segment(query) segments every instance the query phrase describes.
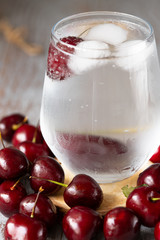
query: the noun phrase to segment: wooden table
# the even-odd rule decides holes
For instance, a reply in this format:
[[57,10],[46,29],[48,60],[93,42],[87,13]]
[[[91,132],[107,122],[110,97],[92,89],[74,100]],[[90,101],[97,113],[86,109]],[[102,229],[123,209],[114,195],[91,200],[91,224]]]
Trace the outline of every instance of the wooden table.
[[[160,0],[131,0],[133,1],[125,0],[51,0],[13,0],[0,0],[0,19],[6,18],[13,27],[25,26],[28,30],[27,41],[42,45],[44,53],[36,56],[30,56],[25,53],[15,45],[7,42],[3,35],[0,32],[0,117],[13,112],[21,112],[26,114],[33,124],[36,124],[39,118],[42,91],[44,75],[46,64],[47,53],[50,35],[50,31],[52,27],[57,21],[66,16],[80,12],[98,10],[118,11],[133,14],[143,18],[150,22],[154,27],[157,43],[159,53],[160,51],[160,30],[159,26],[160,18]],[[57,225],[51,239],[66,239],[62,234],[61,227]],[[142,239],[149,240],[153,240],[153,230],[144,229],[147,232],[142,234]],[[6,220],[3,216],[1,216],[0,233],[0,239],[3,239],[3,227]],[[98,239],[103,239],[103,237],[99,235]]]

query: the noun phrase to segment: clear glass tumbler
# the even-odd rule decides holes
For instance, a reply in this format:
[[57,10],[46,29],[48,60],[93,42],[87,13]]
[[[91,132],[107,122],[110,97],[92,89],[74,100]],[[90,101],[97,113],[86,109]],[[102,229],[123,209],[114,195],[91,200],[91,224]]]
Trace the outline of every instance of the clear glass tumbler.
[[45,76],[40,118],[40,122],[42,133],[48,145],[59,160],[70,170],[75,174],[82,173],[88,174],[94,178],[100,183],[105,183],[119,181],[130,176],[136,172],[151,156],[160,143],[160,76],[158,59],[153,29],[149,23],[137,17],[127,14],[112,12],[105,12],[91,12],[74,15],[61,20],[52,29],[48,55],[47,70]]

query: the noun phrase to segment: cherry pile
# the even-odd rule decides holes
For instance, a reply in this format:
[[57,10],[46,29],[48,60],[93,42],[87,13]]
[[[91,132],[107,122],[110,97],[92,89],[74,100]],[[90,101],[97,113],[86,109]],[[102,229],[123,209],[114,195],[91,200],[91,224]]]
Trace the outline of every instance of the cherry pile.
[[[71,208],[63,217],[61,224],[65,235],[68,240],[92,240],[99,232],[103,233],[106,240],[137,240],[140,233],[140,229],[142,225],[155,228],[154,234],[156,240],[160,240],[160,172],[159,153],[157,158],[157,163],[154,155],[154,163],[139,175],[137,182],[137,186],[133,188],[128,188],[124,186],[123,191],[126,197],[126,207],[117,207],[109,211],[104,217],[99,214],[97,210],[101,205],[104,197],[102,190],[98,183],[88,175],[82,174],[76,175],[68,185],[64,183],[65,177],[64,171],[62,167],[48,147],[44,140],[39,126],[34,126],[29,123],[26,117],[21,114],[12,114],[5,117],[0,120],[0,132],[2,147],[0,151],[0,211],[4,216],[8,217],[4,231],[5,240],[20,240],[25,239],[30,240],[34,239],[43,240],[47,239],[48,234],[50,230],[55,228],[57,221],[59,221],[59,210],[50,200],[49,195],[54,194],[62,187],[65,189],[63,195],[65,203]],[[28,192],[28,188],[24,184],[27,180],[33,192]],[[6,146],[7,142],[12,145]]]

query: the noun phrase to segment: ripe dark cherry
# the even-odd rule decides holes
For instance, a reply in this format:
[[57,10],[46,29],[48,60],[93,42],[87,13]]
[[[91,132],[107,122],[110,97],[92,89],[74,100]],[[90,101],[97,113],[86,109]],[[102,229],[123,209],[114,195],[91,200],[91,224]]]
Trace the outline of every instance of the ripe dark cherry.
[[128,154],[127,152],[128,150],[126,146],[121,142],[114,139],[108,138],[101,136],[96,136],[76,134],[65,133],[61,132],[56,132],[56,142],[62,150],[65,155],[69,157],[70,165],[79,170],[80,173],[83,173],[87,169],[94,174],[96,170],[97,171],[103,174],[108,173],[109,169],[111,173],[115,168],[115,164],[117,167],[117,169],[122,167],[126,158],[124,154]]
[[160,146],[159,146],[156,151],[152,156],[150,159],[151,162],[156,163],[160,163]]
[[49,156],[50,155],[50,151],[49,150],[44,144],[38,143],[34,143],[30,141],[23,141],[25,142],[21,142],[17,147],[17,149],[18,149],[24,153],[29,161],[32,163],[33,163],[35,159],[41,156],[41,157],[45,156]]
[[12,147],[7,147],[0,150],[0,178],[5,179],[12,179],[20,177],[25,174],[28,171],[29,163],[24,153],[23,153],[17,149],[16,149]]
[[160,198],[160,194],[151,187],[142,186],[142,187],[137,188],[131,192],[127,199],[126,204],[126,206],[134,212],[139,218],[141,222],[144,226],[150,227],[154,227],[156,224],[160,219],[160,210],[159,212],[160,206],[160,200],[157,200]]
[[20,128],[19,127],[16,131],[13,136],[12,140],[12,144],[15,146],[19,145],[21,142],[28,141],[32,141],[34,136],[35,136],[35,131],[36,133],[36,138],[35,142],[38,143],[43,143],[43,139],[42,135],[40,131],[37,127],[33,126],[34,125],[24,124],[26,125],[22,125]]
[[[71,72],[67,65],[67,62],[69,57],[67,53],[72,53],[74,52],[74,48],[72,47],[71,46],[75,46],[83,40],[80,38],[72,36],[68,36],[70,37],[66,37],[59,40],[62,41],[58,43],[56,48],[54,45],[53,47],[52,41],[50,44],[48,54],[48,69],[47,74],[50,78],[62,80],[70,76]],[[62,52],[66,52],[66,54],[64,53]],[[68,46],[69,44],[70,46]]]
[[15,213],[17,213],[19,209],[19,205],[21,201],[25,196],[26,195],[26,191],[22,184],[20,183],[18,183],[14,188],[15,181],[11,180],[6,180],[8,181],[4,181],[1,185],[0,183],[0,212],[4,215],[8,217]]
[[104,224],[103,228],[105,239],[116,240],[129,240],[127,239],[133,240],[137,240],[138,236],[140,232],[140,222],[138,218],[131,210],[124,207],[118,207],[109,211],[106,215],[104,219]]
[[50,149],[45,140],[44,139],[43,144],[45,147],[46,149],[47,147],[47,151],[50,153],[48,155],[51,157],[55,158],[55,155],[54,154]]
[[19,213],[12,215],[7,221],[6,223],[4,232],[5,240],[13,240],[11,239],[20,240],[42,240],[46,240],[47,238],[47,232],[45,224],[42,222]]
[[160,192],[160,163],[157,163],[153,164],[146,169],[144,171],[140,173],[137,181],[137,185],[139,186],[144,184],[148,184],[147,185],[152,187],[153,188],[157,191]]
[[81,154],[86,153],[90,152],[88,153],[96,154],[96,152],[95,148],[103,149],[103,154],[105,154],[112,153],[117,155],[122,154],[127,152],[127,147],[120,142],[116,140],[108,138],[98,136],[84,135],[73,134],[57,132],[56,136],[56,140],[57,140],[61,147],[74,153]]
[[95,209],[99,207],[101,205],[103,198],[103,194],[102,190],[99,185],[94,179],[87,175],[83,174],[77,174],[73,179],[65,190],[64,193],[64,200],[67,204],[68,206],[73,207],[79,205],[84,206]]
[[158,222],[155,227],[154,232],[154,234],[155,240],[160,240],[160,222]]
[[[47,227],[53,227],[54,223],[55,224],[57,213],[56,208],[55,206],[47,196],[40,194],[38,200],[36,204],[34,215],[34,218],[41,221],[45,223]],[[27,196],[23,198],[23,199],[20,203],[19,208],[19,212],[25,215],[30,216],[36,200],[37,194],[31,194]]]
[[25,116],[21,114],[15,113],[16,114],[12,114],[4,117],[0,120],[0,130],[3,140],[8,141],[6,142],[11,142],[14,132],[18,129],[20,123],[21,124],[23,125],[25,122],[25,124],[29,122],[28,121],[25,117]]
[[[31,174],[31,176],[41,178],[52,180],[63,183],[64,181],[64,172],[61,166],[54,158],[48,157],[39,157],[34,163],[32,167]],[[36,191],[37,192],[40,187],[41,186],[42,186],[44,190],[43,193],[48,193],[46,194],[54,193],[60,189],[60,186],[56,184],[51,183],[47,181],[31,178],[30,181],[32,189]]]
[[100,229],[101,223],[101,219],[99,215],[95,210],[82,206],[77,206],[72,208],[66,213],[66,214],[63,219],[63,229],[64,233],[68,240],[91,240],[96,234]]

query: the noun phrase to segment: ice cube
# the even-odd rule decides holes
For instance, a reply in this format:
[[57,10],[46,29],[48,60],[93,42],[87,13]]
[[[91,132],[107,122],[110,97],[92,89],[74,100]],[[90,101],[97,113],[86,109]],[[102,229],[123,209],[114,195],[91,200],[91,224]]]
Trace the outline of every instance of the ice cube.
[[127,38],[128,31],[117,25],[112,23],[106,23],[104,24],[100,24],[93,27],[89,30],[87,35],[85,36],[85,40],[96,40],[105,42],[112,45],[116,45],[121,43],[128,39]]
[[116,51],[112,54],[115,58],[115,64],[116,64],[121,67],[125,70],[130,70],[138,68],[140,68],[144,63],[150,54],[151,55],[153,52],[153,44],[151,44],[141,40],[130,40],[132,41],[127,41],[123,43],[116,47]]
[[146,48],[147,46],[145,41],[139,40],[130,40],[128,41],[127,41],[123,43],[116,47],[116,52],[117,50],[116,56],[121,56],[123,57],[128,56],[134,54],[136,54],[140,52]]
[[70,57],[69,62],[68,60],[68,65],[72,72],[76,74],[80,74],[86,71],[91,69],[96,66],[99,66],[103,64],[106,64],[108,61],[107,57],[109,57],[111,53],[109,49],[109,47],[106,43],[98,41],[81,41],[76,47],[76,49],[74,55]]

